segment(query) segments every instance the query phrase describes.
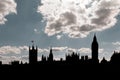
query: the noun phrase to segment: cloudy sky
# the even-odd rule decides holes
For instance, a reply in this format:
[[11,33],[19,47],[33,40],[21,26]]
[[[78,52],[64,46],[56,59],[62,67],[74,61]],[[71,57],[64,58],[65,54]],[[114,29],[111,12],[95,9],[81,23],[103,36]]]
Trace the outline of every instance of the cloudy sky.
[[115,50],[119,51],[120,49],[120,36],[119,38],[120,30],[120,26],[119,28],[120,22],[120,1],[118,0],[0,0],[0,52],[0,60],[4,63],[8,63],[11,61],[15,60],[19,60],[24,62],[28,62],[28,46],[32,45],[31,41],[34,40],[34,44],[38,46],[39,47],[38,51],[39,56],[38,59],[40,60],[42,54],[46,56],[48,56],[50,46],[54,47],[53,48],[54,55],[54,59],[58,60],[60,58],[65,58],[66,53],[77,52],[81,55],[87,55],[91,58],[91,42],[95,32],[96,34],[98,39],[99,45],[99,57],[100,61],[104,56],[108,61]]

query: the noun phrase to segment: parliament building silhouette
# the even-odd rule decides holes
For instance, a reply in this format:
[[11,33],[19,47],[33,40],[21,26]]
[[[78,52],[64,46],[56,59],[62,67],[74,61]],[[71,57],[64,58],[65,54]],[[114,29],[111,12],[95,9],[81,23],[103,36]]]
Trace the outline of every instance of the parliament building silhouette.
[[[79,55],[78,54],[73,52],[72,55],[68,55],[66,56],[66,60],[64,61],[63,62],[75,63],[78,62],[85,63],[89,63],[90,65],[90,63],[94,64],[98,64],[99,62],[98,55],[98,51],[99,47],[96,36],[95,34],[93,40],[91,47],[92,53],[92,58],[90,59],[89,60],[88,56],[81,56],[81,59],[79,59]],[[38,51],[36,50],[38,50],[36,46],[36,49],[34,45],[31,46],[33,47],[29,47],[29,64],[32,64],[43,63],[41,62],[45,63],[46,62],[47,63],[48,61],[49,64],[54,62],[58,62],[54,60],[52,48],[50,50],[49,56],[47,58],[43,55],[42,54],[42,58],[40,62],[38,61],[37,60]],[[60,61],[61,63],[62,61],[62,58]]]
[[71,54],[66,55],[65,60],[62,59],[62,58],[59,60],[54,60],[54,54],[53,56],[52,46],[50,49],[49,56],[45,57],[47,56],[42,55],[41,57],[41,61],[39,61],[37,60],[38,56],[38,50],[37,45],[35,48],[35,45],[29,46],[29,63],[24,63],[17,61],[12,61],[11,64],[2,64],[2,60],[0,63],[0,72],[28,72],[26,73],[33,72],[41,72],[42,74],[48,72],[46,73],[51,74],[50,72],[58,73],[59,72],[64,72],[64,74],[68,74],[72,72],[75,73],[76,71],[79,72],[86,72],[86,71],[90,73],[93,72],[120,72],[120,53],[114,51],[113,55],[111,57],[110,61],[108,61],[104,58],[100,61],[99,62],[98,55],[99,46],[96,35],[94,35],[93,40],[91,46],[91,56],[93,57],[89,58],[88,55],[84,56],[79,56],[79,54],[74,52]]
[[[86,56],[81,56],[81,59],[79,55],[80,54],[78,54],[74,52],[70,55],[71,54],[66,55],[66,59],[64,60],[61,58],[59,62],[63,63],[61,62],[71,63],[86,64],[103,64],[110,63],[115,64],[113,63],[118,64],[120,63],[120,54],[119,53],[114,51],[114,54],[112,56],[110,61],[107,61],[104,57],[101,61],[100,63],[98,57],[99,52],[98,54],[99,46],[96,35],[94,35],[93,40],[91,46],[91,53],[92,51],[91,56],[93,57],[89,58],[86,54]],[[44,57],[46,56],[42,55],[41,61],[37,61],[38,50],[36,45],[36,48],[33,44],[32,47],[29,47],[29,64],[33,64],[44,63],[49,63],[50,64],[51,62],[51,65],[54,61],[54,63],[59,61],[55,61],[54,58],[53,54],[52,47],[50,48],[50,52],[48,57]]]

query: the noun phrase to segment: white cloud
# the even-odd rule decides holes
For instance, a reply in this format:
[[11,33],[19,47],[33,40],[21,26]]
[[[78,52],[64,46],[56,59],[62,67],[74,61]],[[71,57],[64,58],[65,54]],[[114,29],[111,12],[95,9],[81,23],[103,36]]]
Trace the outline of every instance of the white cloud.
[[[28,57],[27,55],[26,57],[24,53],[28,53],[29,49],[28,46],[1,46],[0,49],[0,62],[1,60],[4,64],[8,64],[9,62],[17,60],[18,61],[28,62]],[[23,53],[23,54],[22,55],[22,53]]]
[[53,47],[53,49],[52,47],[53,51],[63,51],[67,49],[67,47]]
[[78,49],[71,48],[67,48],[68,53],[76,52],[77,50]]
[[20,47],[14,46],[4,46],[0,47],[0,54],[19,54],[23,51],[28,51],[29,47],[28,49],[28,46],[18,46]]
[[[81,48],[77,50],[79,51],[77,52],[84,53],[91,53],[91,49],[89,48]],[[99,49],[98,53],[99,51],[99,53],[103,53],[104,49]]]
[[25,55],[21,57],[21,60],[26,61],[30,58],[29,57],[28,55]]
[[16,54],[20,54],[21,52],[22,51],[18,48],[14,46],[3,46],[1,47],[0,48],[0,54],[7,54],[11,53]]
[[62,38],[62,35],[58,35],[56,36],[58,40]]
[[91,53],[91,49],[89,48],[82,48],[77,50],[79,51],[77,52],[84,53]]
[[0,55],[0,62],[1,60],[3,64],[10,64],[10,62],[15,61],[20,61],[20,57],[14,56],[6,56]]
[[41,0],[42,6],[41,4],[38,8],[38,12],[42,14],[43,15],[45,20],[47,20],[47,23],[45,29],[45,33],[49,35],[47,36],[51,36],[57,34],[67,34],[69,37],[74,38],[82,38],[87,36],[90,32],[97,31],[102,31],[109,28],[113,27],[117,21],[116,16],[119,14],[120,10],[120,1],[118,0],[53,0]]
[[29,56],[27,55],[23,55],[25,56],[20,57],[19,61],[23,61],[21,62],[26,63],[27,61],[27,64],[29,60]]
[[17,48],[23,51],[29,51],[29,50],[28,46],[20,46]]
[[116,41],[118,42],[112,42],[112,44],[116,46],[120,46],[120,42]]
[[[57,52],[61,52],[61,51],[65,53],[68,52],[66,53],[78,52],[83,54],[86,53],[84,54],[89,53],[91,53],[91,49],[89,48],[82,48],[78,49],[76,48],[72,48],[65,46],[67,47],[52,47],[52,51],[53,49],[54,53]],[[50,51],[50,49],[46,48],[43,49],[39,48],[38,47],[38,52],[41,53],[49,53]],[[99,53],[103,53],[104,49],[100,48],[102,49],[99,49]]]
[[40,31],[39,30],[35,28],[34,31],[36,34],[40,34]]
[[119,52],[120,50],[120,42],[118,41],[114,42],[112,42],[112,46],[113,44],[115,48],[114,50]]
[[41,53],[48,53],[49,51],[49,49],[44,49],[38,48],[38,52]]
[[5,23],[7,20],[5,17],[10,14],[13,13],[17,13],[16,9],[17,5],[15,1],[13,0],[0,0],[0,24],[5,24]]
[[[66,47],[52,47],[52,49],[54,52],[59,51],[64,51],[68,48]],[[38,48],[38,52],[41,53],[49,53],[50,51],[51,50],[47,48],[41,49],[43,48]]]
[[104,51],[104,49],[99,49],[99,53],[103,53]]

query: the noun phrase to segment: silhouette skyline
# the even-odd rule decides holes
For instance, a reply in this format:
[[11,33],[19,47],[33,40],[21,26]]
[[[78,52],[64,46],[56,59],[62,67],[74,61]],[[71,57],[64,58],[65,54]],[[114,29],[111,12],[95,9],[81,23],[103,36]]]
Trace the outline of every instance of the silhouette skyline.
[[[98,57],[99,53],[98,51],[99,49],[99,45],[97,39],[96,34],[94,34],[93,40],[91,44],[91,58],[88,57],[88,55],[82,56],[80,56],[80,54],[76,52],[72,52],[72,54],[69,54],[69,53],[65,56],[65,60],[62,59],[64,58],[60,58],[60,60],[55,60],[54,57],[52,47],[50,47],[49,55],[47,56],[42,55],[41,58],[40,62],[38,59],[38,48],[37,46],[35,47],[34,41],[30,41],[32,42],[32,46],[29,46],[29,59],[28,63],[26,62],[27,63],[23,63],[22,60],[20,64],[20,61],[16,61],[16,60],[9,62],[11,63],[6,65],[13,65],[18,64],[16,65],[21,64],[32,64],[30,65],[34,64],[43,63],[49,62],[47,63],[60,62],[65,62],[74,63],[78,62],[79,64],[79,62],[83,64],[104,64],[108,63],[112,64],[110,63],[115,64],[120,64],[120,56],[119,52],[114,51],[113,55],[112,55],[110,60],[109,61],[104,58],[106,57],[103,57],[103,58],[100,62],[98,58],[99,56]],[[0,65],[2,65],[2,61],[0,61]]]
[[26,74],[30,72],[37,73],[41,72],[41,75],[45,74],[47,72],[49,75],[52,71],[53,72],[55,76],[56,74],[54,73],[60,73],[64,72],[64,74],[70,74],[70,72],[77,73],[75,72],[80,72],[82,73],[87,72],[91,73],[89,72],[96,72],[94,73],[103,72],[120,72],[120,53],[115,51],[114,50],[114,54],[111,57],[110,61],[107,61],[103,56],[103,58],[100,62],[98,58],[99,52],[98,54],[99,47],[99,43],[97,42],[97,38],[95,34],[93,37],[93,40],[91,44],[91,54],[92,58],[88,57],[88,55],[82,56],[78,53],[74,52],[71,54],[66,54],[65,59],[64,61],[62,58],[59,60],[55,60],[54,57],[52,47],[50,47],[49,55],[47,56],[42,55],[40,62],[38,59],[38,47],[33,44],[31,47],[29,45],[29,54],[28,52],[29,58],[29,63],[25,63],[18,61],[15,60],[10,62],[10,64],[2,64],[2,61],[0,61],[0,71],[1,73],[12,72],[12,73],[25,72]]
[[49,56],[47,57],[43,55],[42,54],[41,61],[38,61],[37,58],[38,53],[37,49],[38,51],[37,46],[35,50],[35,46],[33,44],[31,49],[30,47],[29,50],[29,64],[33,63],[31,64],[33,64],[41,62],[47,62],[52,63],[54,61],[54,62],[57,61],[55,62],[60,61],[61,62],[62,61],[71,62],[69,63],[73,62],[72,63],[80,62],[84,64],[88,64],[86,63],[93,64],[98,64],[113,63],[114,64],[115,63],[119,64],[120,62],[118,61],[120,61],[119,57],[120,59],[120,54],[119,53],[114,51],[114,53],[111,57],[110,61],[107,61],[104,56],[103,58],[100,62],[98,58],[99,56],[98,57],[99,53],[98,51],[99,49],[99,43],[98,45],[96,34],[94,34],[93,40],[91,46],[91,56],[93,57],[89,58],[88,56],[89,55],[81,56],[77,53],[74,52],[71,54],[66,55],[65,59],[64,61],[61,57],[61,59],[56,61],[57,60],[54,60],[54,55],[53,54],[52,47],[50,47],[50,49]]

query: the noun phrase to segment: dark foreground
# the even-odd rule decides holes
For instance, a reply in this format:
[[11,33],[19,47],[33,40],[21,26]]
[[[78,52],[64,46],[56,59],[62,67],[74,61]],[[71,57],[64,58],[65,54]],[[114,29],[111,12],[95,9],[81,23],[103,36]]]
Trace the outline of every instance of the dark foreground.
[[112,80],[116,80],[120,79],[120,65],[107,65],[93,64],[89,65],[91,64],[77,65],[78,64],[74,65],[70,64],[66,65],[63,65],[59,64],[61,65],[51,64],[46,64],[42,65],[17,65],[7,66],[9,65],[0,66],[0,77],[2,78],[1,80],[7,79],[14,80],[12,79],[17,80],[22,80],[26,79],[29,80],[27,79],[34,80],[105,80],[103,79],[107,78],[107,80],[112,77],[114,79]]
[[[120,74],[120,65],[116,64],[112,65],[114,64],[36,64],[32,65],[28,64],[22,64],[20,65],[4,65],[0,66],[0,74],[5,75],[16,75],[18,74],[20,76],[27,76],[27,74],[29,78],[32,77],[40,77],[49,78],[46,76],[51,76],[51,77],[55,76],[59,76],[59,78],[64,77],[62,76],[67,77],[83,77],[84,74],[84,76],[87,75],[85,76],[90,75],[95,75],[100,74],[104,76],[107,74],[111,74],[118,73]],[[45,76],[47,77],[44,77]]]

